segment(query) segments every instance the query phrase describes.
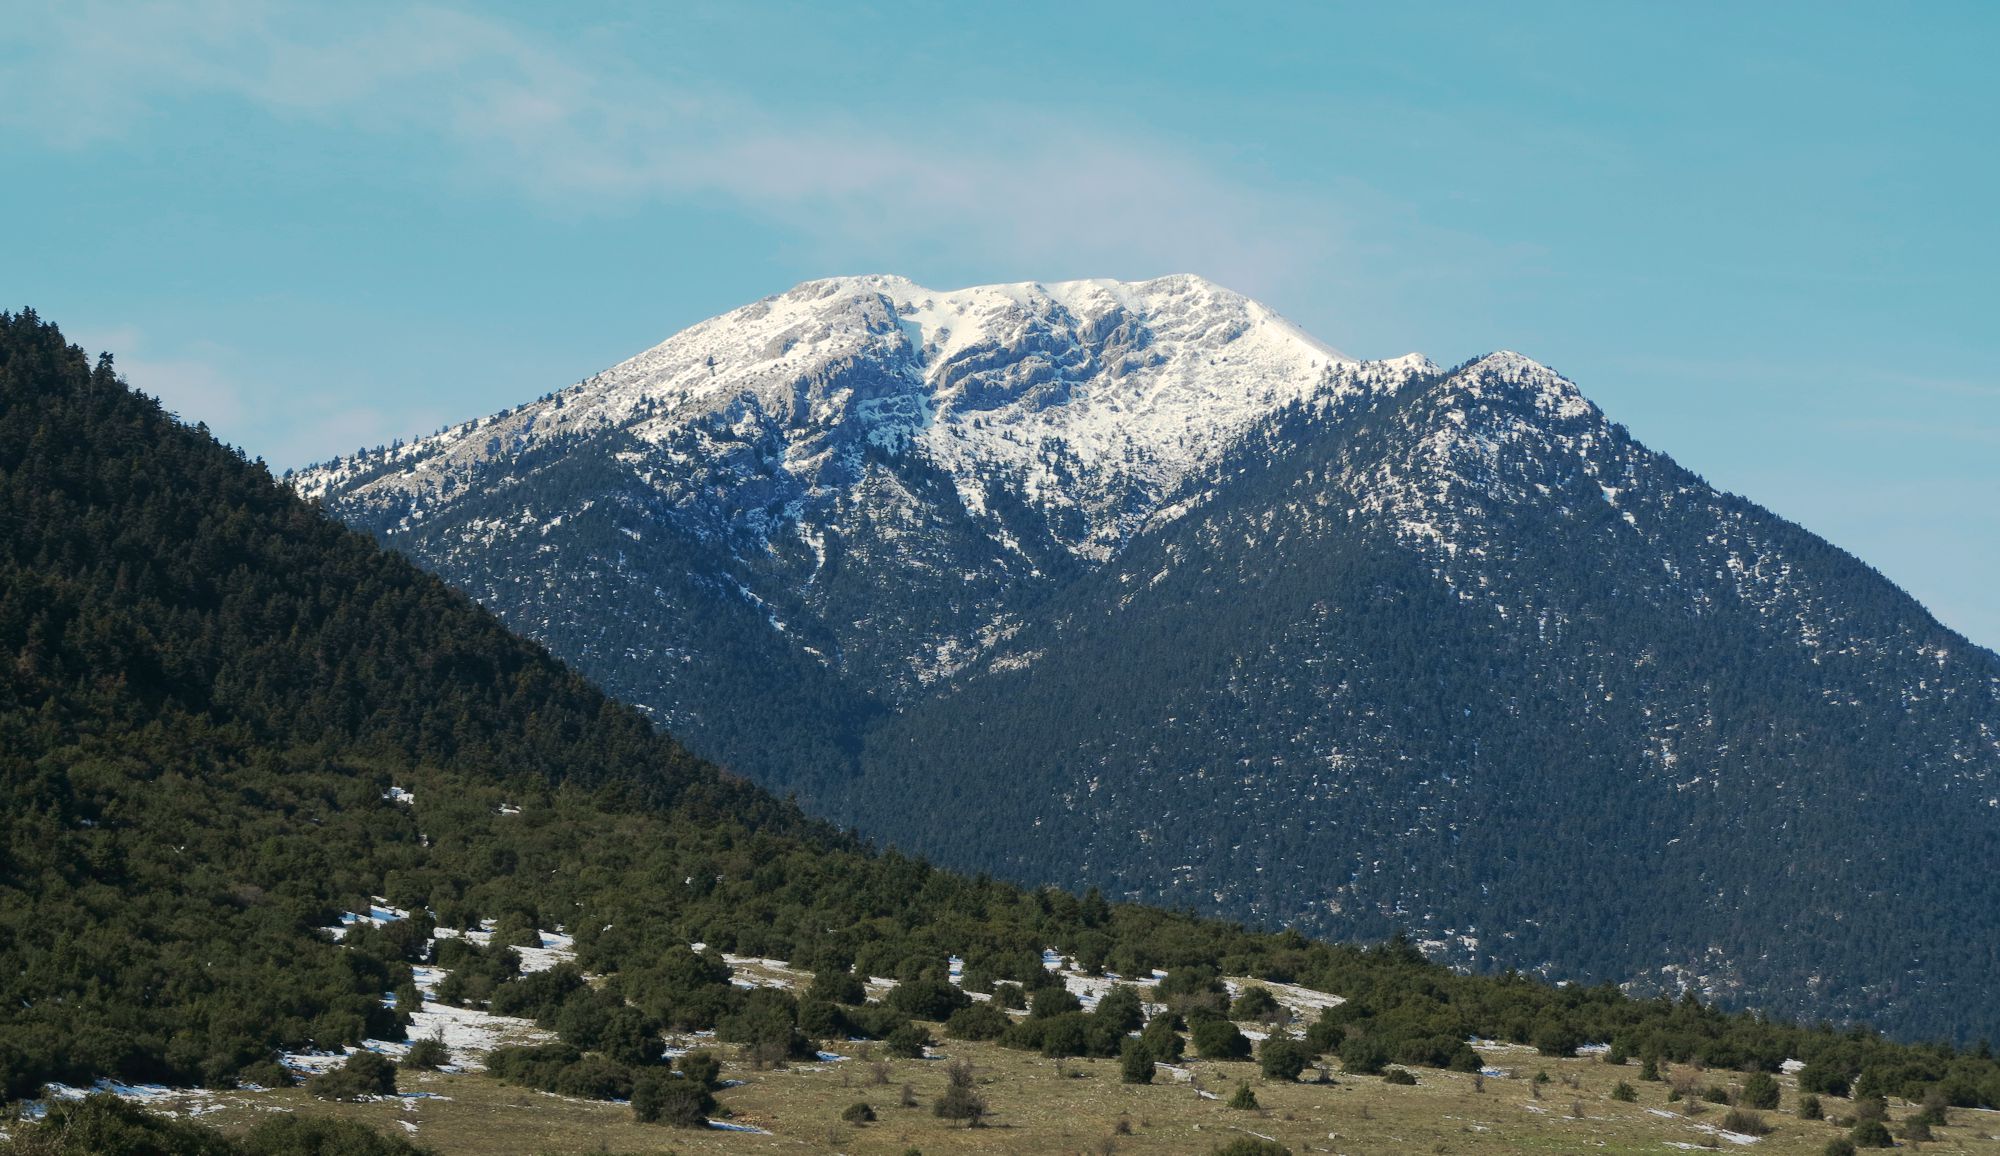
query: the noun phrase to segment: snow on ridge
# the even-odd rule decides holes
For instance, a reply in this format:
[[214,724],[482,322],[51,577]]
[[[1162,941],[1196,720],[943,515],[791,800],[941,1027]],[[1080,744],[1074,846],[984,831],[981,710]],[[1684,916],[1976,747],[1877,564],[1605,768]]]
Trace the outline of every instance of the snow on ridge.
[[996,477],[1034,505],[1079,510],[1090,524],[1083,540],[1065,544],[1079,553],[1101,556],[1136,526],[1147,505],[1261,418],[1288,404],[1336,393],[1396,387],[1427,361],[1359,362],[1316,340],[1263,304],[1187,273],[1134,282],[1100,280],[992,285],[937,292],[896,276],[876,274],[811,281],[691,326],[652,348],[554,395],[385,451],[307,471],[293,482],[306,497],[342,496],[424,517],[473,489],[462,484],[466,472],[560,438],[623,431],[677,462],[691,433],[703,460],[779,439],[784,470],[815,493],[851,484],[853,456],[864,442],[898,452],[915,446],[952,474],[968,504],[976,507]]
[[1539,410],[1548,416],[1565,419],[1587,417],[1597,412],[1596,407],[1585,398],[1574,383],[1553,369],[1511,350],[1499,350],[1477,359],[1453,376],[1472,380],[1471,391],[1478,397],[1479,384],[1495,381],[1530,390]]

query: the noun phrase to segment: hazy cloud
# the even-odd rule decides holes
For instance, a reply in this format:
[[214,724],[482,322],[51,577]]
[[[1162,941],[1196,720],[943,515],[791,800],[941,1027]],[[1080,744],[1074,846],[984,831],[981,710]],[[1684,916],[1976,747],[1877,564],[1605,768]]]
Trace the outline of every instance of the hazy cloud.
[[1257,174],[1227,172],[1130,127],[1080,124],[1035,109],[995,106],[930,124],[919,107],[888,123],[827,114],[777,117],[744,95],[687,89],[595,56],[585,64],[505,23],[451,8],[311,8],[238,2],[51,6],[25,13],[11,33],[15,53],[0,59],[0,84],[12,108],[0,117],[70,148],[116,141],[182,101],[218,98],[243,102],[269,115],[381,134],[414,134],[436,142],[466,171],[570,210],[662,198],[716,198],[771,218],[835,254],[865,251],[895,260],[926,252],[980,263],[1134,275],[1196,270],[1254,293],[1271,291],[1321,264],[1340,240],[1323,196],[1288,195]]
[[431,429],[446,420],[433,406],[395,413],[353,401],[354,392],[333,382],[316,381],[311,389],[285,389],[274,386],[268,370],[237,351],[207,341],[169,349],[135,327],[101,329],[72,328],[67,335],[94,356],[99,351],[112,351],[118,372],[134,387],[157,398],[166,409],[190,423],[203,422],[219,440],[250,448],[277,468],[385,443],[416,428]]

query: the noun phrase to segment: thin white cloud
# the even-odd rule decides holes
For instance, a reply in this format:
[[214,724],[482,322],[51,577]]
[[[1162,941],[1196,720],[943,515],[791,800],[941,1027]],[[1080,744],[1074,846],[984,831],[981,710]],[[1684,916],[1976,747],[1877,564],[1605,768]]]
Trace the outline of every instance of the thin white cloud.
[[1255,293],[1299,281],[1332,255],[1340,239],[1324,198],[1288,195],[1259,175],[1230,172],[1131,126],[1078,124],[1037,110],[997,106],[935,119],[919,104],[886,123],[822,113],[779,115],[743,95],[669,83],[620,60],[578,59],[503,22],[453,8],[309,8],[233,0],[223,2],[39,8],[16,23],[12,58],[0,59],[5,122],[70,147],[112,144],[192,100],[227,99],[271,116],[353,131],[423,137],[478,180],[505,183],[571,213],[650,200],[717,199],[773,220],[820,247],[822,259],[850,261],[860,252],[906,262],[922,254],[991,266],[1132,275],[1193,269]]
[[68,336],[87,350],[112,352],[118,372],[139,389],[159,399],[164,408],[190,423],[203,422],[225,436],[250,424],[258,407],[257,392],[224,366],[231,358],[227,351],[206,343],[199,349],[162,352],[138,330],[128,325],[108,329],[72,328]]
[[325,381],[308,390],[274,388],[269,370],[239,351],[206,340],[177,346],[128,325],[101,329],[71,326],[67,336],[89,352],[110,351],[119,374],[133,387],[158,399],[164,407],[187,423],[204,423],[219,440],[249,448],[279,468],[382,444],[417,429],[432,429],[446,419],[432,406],[398,414],[354,401],[356,391]]

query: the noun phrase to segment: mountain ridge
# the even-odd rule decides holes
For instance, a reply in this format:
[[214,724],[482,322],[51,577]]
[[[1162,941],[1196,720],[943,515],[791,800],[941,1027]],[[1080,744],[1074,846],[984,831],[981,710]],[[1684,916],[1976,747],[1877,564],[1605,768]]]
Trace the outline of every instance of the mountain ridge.
[[[1810,986],[1812,952],[1869,970],[1838,938],[1843,913],[1932,938],[1925,920],[1893,909],[1865,876],[1910,882],[1935,901],[1978,885],[1965,862],[1993,862],[2000,757],[2000,659],[1950,631],[1863,563],[1638,444],[1560,373],[1504,349],[1446,370],[1414,355],[1380,363],[1347,360],[1246,299],[1179,277],[1116,292],[1100,281],[931,294],[899,279],[817,281],[702,324],[623,365],[700,385],[712,371],[730,381],[676,411],[611,373],[423,444],[352,458],[294,480],[335,512],[432,567],[711,755],[839,820],[967,868],[1101,885],[1111,892],[1347,936],[1409,929],[1456,963],[1696,990],[1793,1014],[1864,1015],[1974,1036],[2000,1018],[1980,954],[2000,930],[1925,952],[1968,1002],[1934,1023],[1891,968],[1837,993]],[[1646,852],[1678,881],[1726,875],[1744,902],[1676,897],[1649,914],[1605,882],[1562,882],[1561,858],[1612,854],[1646,829],[1626,812],[1678,830],[1681,849]],[[1504,808],[1525,783],[1565,793],[1516,822],[1557,836],[1528,854],[1437,816]],[[1546,931],[1554,898],[1514,897],[1500,932],[1466,935],[1496,865],[1515,864],[1585,916]],[[1749,814],[1857,899],[1821,896],[1813,879],[1791,878],[1760,899]],[[1824,824],[1812,787],[1886,800],[1887,833]],[[629,424],[535,434],[553,415],[615,395]],[[1260,842],[1288,848],[1283,881],[1237,852]],[[1816,912],[1793,943],[1747,926],[1792,927],[1792,907]],[[1899,839],[1952,861],[1942,876],[1893,847]],[[1410,885],[1392,885],[1368,859],[1400,862]],[[950,819],[969,807],[985,820],[966,835]],[[1248,767],[1219,790],[1217,763]]]

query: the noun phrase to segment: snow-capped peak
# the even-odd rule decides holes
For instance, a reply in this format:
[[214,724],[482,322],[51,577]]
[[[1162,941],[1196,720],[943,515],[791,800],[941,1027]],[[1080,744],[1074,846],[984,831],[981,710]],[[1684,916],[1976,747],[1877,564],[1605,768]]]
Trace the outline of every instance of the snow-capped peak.
[[[696,427],[781,447],[781,468],[804,484],[808,501],[853,483],[864,446],[893,453],[920,452],[953,477],[968,508],[980,509],[996,481],[1034,506],[1082,515],[1066,547],[1101,558],[1144,517],[1145,508],[1261,418],[1295,402],[1392,388],[1433,366],[1419,357],[1364,364],[1309,336],[1267,306],[1192,274],[1137,281],[1024,282],[935,291],[896,275],[870,274],[809,281],[676,333],[665,342],[550,398],[445,431],[387,455],[310,472],[297,483],[310,496],[348,488],[365,500],[425,489],[421,475],[515,456],[547,440],[617,430],[657,447],[679,442]],[[413,517],[443,496],[439,487],[413,502]],[[400,462],[410,468],[390,474],[379,467]]]
[[1465,388],[1478,397],[1482,386],[1497,383],[1523,391],[1545,415],[1558,418],[1575,418],[1587,416],[1597,411],[1572,381],[1550,368],[1511,350],[1501,350],[1489,354],[1465,366],[1456,376],[1469,384]]

